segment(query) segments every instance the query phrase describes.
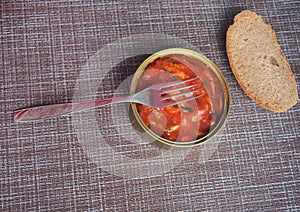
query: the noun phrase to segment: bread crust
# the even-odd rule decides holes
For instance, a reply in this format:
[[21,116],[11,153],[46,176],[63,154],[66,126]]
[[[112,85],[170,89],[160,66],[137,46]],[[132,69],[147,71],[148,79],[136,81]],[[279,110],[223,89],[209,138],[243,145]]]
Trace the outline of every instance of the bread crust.
[[[297,103],[298,98],[298,94],[296,82],[294,75],[288,62],[277,41],[277,38],[275,32],[270,25],[265,23],[262,17],[253,12],[249,10],[245,10],[235,16],[233,24],[228,28],[226,39],[226,49],[230,65],[235,77],[242,88],[246,94],[258,104],[263,107],[271,111],[278,112],[283,112],[289,109]],[[231,46],[232,37],[234,29],[237,27],[237,23],[246,17],[254,20],[255,19],[260,22],[262,22],[272,35],[272,39],[276,48],[280,54],[280,56],[285,64],[283,66],[288,68],[285,74],[290,75],[289,82],[284,83],[290,83],[293,91],[290,98],[283,104],[273,104],[269,102],[265,99],[260,98],[254,93],[249,90],[249,85],[242,80],[239,76],[239,69],[233,60],[233,56],[234,50]],[[282,96],[281,98],[286,98],[286,96]],[[257,61],[251,61],[254,63]],[[243,33],[247,33],[246,31]]]

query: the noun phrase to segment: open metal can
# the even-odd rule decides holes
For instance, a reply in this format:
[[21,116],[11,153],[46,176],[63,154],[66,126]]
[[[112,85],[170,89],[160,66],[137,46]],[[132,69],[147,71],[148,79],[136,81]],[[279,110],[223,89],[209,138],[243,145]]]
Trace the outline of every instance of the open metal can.
[[134,116],[141,127],[145,131],[154,139],[168,145],[177,146],[194,146],[208,140],[219,132],[228,117],[230,104],[230,96],[228,86],[223,75],[214,63],[204,56],[194,51],[180,48],[172,48],[163,50],[153,54],[146,59],[138,68],[133,77],[130,93],[132,94],[139,91],[152,84],[175,80],[183,80],[197,76],[201,82],[203,95],[187,102],[164,108],[152,108],[135,103],[131,104],[132,109]]

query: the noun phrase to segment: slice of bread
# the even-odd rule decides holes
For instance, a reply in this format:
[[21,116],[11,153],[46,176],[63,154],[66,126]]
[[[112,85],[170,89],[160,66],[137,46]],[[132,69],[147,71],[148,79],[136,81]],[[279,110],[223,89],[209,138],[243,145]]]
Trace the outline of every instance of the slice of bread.
[[287,110],[297,103],[298,95],[296,81],[290,66],[277,41],[275,33],[270,25],[266,24],[263,20],[262,17],[251,11],[247,10],[240,13],[235,16],[233,25],[230,26],[227,32],[226,43],[226,48],[229,61],[232,70],[238,82],[246,94],[260,105],[269,110],[277,112],[282,112]]

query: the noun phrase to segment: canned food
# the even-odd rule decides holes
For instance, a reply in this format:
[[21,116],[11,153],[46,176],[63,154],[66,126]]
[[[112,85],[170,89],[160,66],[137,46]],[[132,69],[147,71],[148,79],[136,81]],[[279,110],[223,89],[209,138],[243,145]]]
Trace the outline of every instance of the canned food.
[[[217,133],[224,124],[228,115],[229,111],[230,98],[228,86],[224,77],[216,65],[204,56],[192,50],[177,48],[173,48],[160,51],[148,57],[138,68],[134,75],[131,86],[131,94],[132,94],[154,84],[177,80],[184,80],[196,77],[202,83],[198,83],[196,88],[192,86],[189,89],[191,95],[198,96],[193,99],[185,102],[162,108],[152,108],[141,104],[131,103],[133,113],[141,127],[155,139],[169,145],[182,146],[193,146],[201,143],[207,140]],[[175,99],[169,101],[177,101]]]

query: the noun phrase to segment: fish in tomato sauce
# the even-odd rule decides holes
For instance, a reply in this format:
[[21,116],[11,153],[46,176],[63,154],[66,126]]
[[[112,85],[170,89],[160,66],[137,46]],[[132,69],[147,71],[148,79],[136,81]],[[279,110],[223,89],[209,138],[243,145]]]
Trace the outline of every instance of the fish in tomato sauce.
[[[140,104],[137,104],[137,108],[140,118],[148,128],[161,137],[171,141],[176,141],[187,142],[196,140],[208,134],[212,124],[212,111],[211,100],[203,83],[202,83],[189,89],[195,96],[200,95],[196,99],[175,105],[162,108],[154,108]],[[150,63],[142,73],[138,81],[136,91],[141,90],[154,84],[178,80],[184,80],[196,77],[197,76],[193,69],[193,65],[188,65],[184,62],[181,62],[176,55],[166,55],[158,58]],[[197,82],[202,81],[198,76]],[[188,85],[196,81],[185,83]],[[169,101],[176,101],[171,99]],[[199,90],[198,88],[203,88]],[[197,89],[197,91],[192,91]]]

